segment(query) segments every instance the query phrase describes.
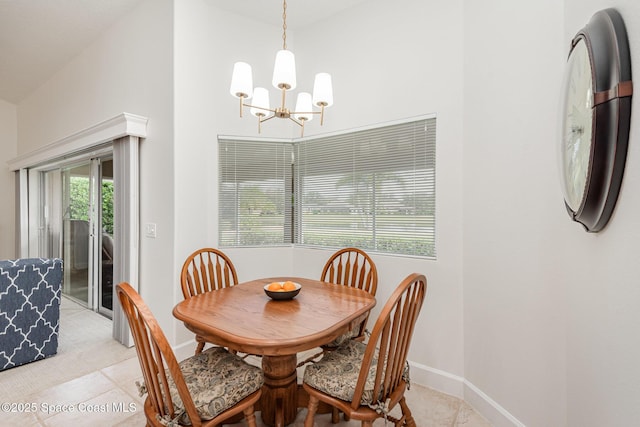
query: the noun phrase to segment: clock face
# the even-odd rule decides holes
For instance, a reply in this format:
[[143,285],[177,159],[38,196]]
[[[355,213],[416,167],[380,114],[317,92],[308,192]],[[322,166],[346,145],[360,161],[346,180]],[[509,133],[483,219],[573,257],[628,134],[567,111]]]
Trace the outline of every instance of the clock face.
[[592,141],[593,121],[593,81],[588,50],[584,39],[580,38],[570,53],[564,78],[564,96],[562,134],[560,149],[561,174],[565,200],[568,207],[575,213],[580,209],[586,192],[586,187],[588,180]]

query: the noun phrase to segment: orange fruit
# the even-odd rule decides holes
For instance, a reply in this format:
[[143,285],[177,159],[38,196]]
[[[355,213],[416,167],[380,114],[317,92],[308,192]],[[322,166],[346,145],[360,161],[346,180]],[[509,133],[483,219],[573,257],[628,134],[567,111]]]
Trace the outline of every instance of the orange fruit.
[[273,291],[283,291],[282,284],[278,282],[274,282],[270,284],[269,284],[267,288],[268,290]]
[[297,288],[295,284],[296,283],[294,283],[290,281],[286,281],[282,286],[284,291],[292,291],[296,289]]

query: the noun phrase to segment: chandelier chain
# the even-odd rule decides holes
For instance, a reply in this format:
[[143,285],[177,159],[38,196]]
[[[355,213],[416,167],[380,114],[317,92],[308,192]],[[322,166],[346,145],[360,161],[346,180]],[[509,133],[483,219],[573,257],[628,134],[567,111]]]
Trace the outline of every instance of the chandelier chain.
[[285,50],[287,49],[286,38],[286,31],[287,27],[286,22],[286,11],[287,5],[286,0],[284,0],[283,3],[283,12],[282,16],[283,20],[283,37],[282,35],[283,41],[283,49]]

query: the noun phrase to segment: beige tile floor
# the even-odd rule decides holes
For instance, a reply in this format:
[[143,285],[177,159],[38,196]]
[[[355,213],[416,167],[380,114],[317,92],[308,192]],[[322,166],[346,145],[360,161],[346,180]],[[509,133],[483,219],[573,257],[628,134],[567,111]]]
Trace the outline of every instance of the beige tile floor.
[[[97,322],[109,337],[109,323],[93,317],[98,315],[78,308],[67,302],[63,302],[60,336],[60,350],[58,355],[48,359],[0,372],[2,425],[13,426],[43,426],[54,427],[61,426],[145,426],[145,419],[142,409],[143,399],[138,396],[135,381],[141,379],[140,368],[134,351],[123,351],[116,346],[103,349],[97,363],[102,366],[90,366],[91,372],[86,372],[86,364],[71,356],[80,345],[77,336],[73,338],[65,332],[64,326],[72,324],[71,319],[76,317],[76,328],[87,321],[78,322],[78,316],[87,316]],[[406,395],[418,427],[490,427],[489,423],[464,402],[456,398],[425,387],[413,385]],[[329,413],[316,416],[316,426],[359,426],[359,422],[349,421],[331,425]],[[49,384],[45,379],[51,376],[58,378],[63,368],[67,377],[54,384]],[[302,426],[306,410],[302,409],[293,425]],[[33,372],[31,366],[41,365],[42,372]],[[90,322],[93,331],[90,336],[96,335],[96,324]],[[379,420],[373,425],[384,426],[384,420]],[[68,345],[69,340],[75,340],[73,346]],[[263,426],[258,413],[258,425]],[[63,367],[60,362],[69,365]]]

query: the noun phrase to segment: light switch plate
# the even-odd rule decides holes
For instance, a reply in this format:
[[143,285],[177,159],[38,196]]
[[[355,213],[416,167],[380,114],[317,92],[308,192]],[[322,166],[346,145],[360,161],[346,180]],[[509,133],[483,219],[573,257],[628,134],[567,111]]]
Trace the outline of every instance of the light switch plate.
[[146,237],[151,238],[156,238],[156,224],[154,223],[147,223],[146,225],[146,229],[145,233]]

